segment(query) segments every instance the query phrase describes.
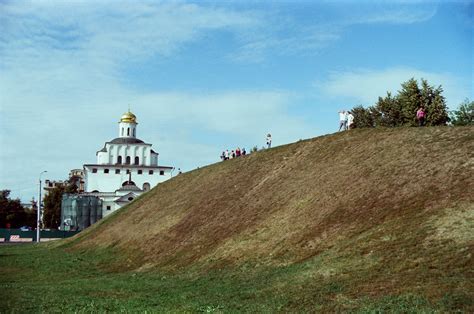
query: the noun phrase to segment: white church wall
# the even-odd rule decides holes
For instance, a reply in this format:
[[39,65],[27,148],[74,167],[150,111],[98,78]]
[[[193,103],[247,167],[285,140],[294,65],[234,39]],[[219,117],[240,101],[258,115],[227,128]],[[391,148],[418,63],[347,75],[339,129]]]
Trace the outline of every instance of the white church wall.
[[[145,183],[149,183],[151,188],[155,187],[158,183],[163,182],[170,178],[171,178],[171,169],[163,167],[164,168],[141,168],[113,167],[115,166],[108,167],[105,165],[87,165],[85,169],[87,179],[86,192],[100,191],[101,192],[113,192],[121,187],[124,182],[128,181],[129,177],[127,170],[130,170],[132,181],[142,190]],[[120,171],[120,173],[116,173],[116,169]],[[95,173],[93,169],[97,169]],[[108,169],[108,173],[104,172]]]
[[102,164],[106,162],[104,162],[105,156],[105,154],[107,153],[103,152],[98,152],[97,155],[97,162],[98,164]]
[[[118,164],[118,156],[122,156],[122,164],[126,164],[127,156],[130,157],[130,164],[135,165],[135,158],[138,157],[139,159],[139,165],[152,166],[146,161],[150,159],[145,157],[149,154],[151,154],[151,149],[149,144],[125,144],[121,145],[115,145],[111,148],[108,149],[107,157],[101,157],[98,161],[99,164]],[[102,162],[106,160],[108,162]]]

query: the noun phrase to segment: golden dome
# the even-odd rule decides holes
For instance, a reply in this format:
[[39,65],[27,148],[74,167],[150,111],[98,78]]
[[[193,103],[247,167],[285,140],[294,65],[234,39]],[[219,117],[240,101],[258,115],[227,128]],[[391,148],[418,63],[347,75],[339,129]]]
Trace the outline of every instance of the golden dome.
[[129,112],[124,113],[121,118],[120,122],[133,123],[137,123],[136,121],[136,117],[132,112],[128,111]]

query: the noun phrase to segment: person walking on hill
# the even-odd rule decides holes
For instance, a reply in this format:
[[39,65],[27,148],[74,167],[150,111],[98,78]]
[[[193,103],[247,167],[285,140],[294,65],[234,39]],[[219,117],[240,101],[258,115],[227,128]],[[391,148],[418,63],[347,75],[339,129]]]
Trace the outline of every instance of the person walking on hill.
[[241,155],[241,151],[239,147],[236,149],[236,157],[240,157]]
[[420,127],[424,126],[425,122],[425,116],[426,114],[424,110],[423,106],[421,106],[416,113],[416,117],[418,121],[418,126]]
[[268,133],[266,139],[267,148],[271,148],[272,141],[272,137],[270,133]]
[[343,111],[339,111],[339,117],[340,123],[339,130],[337,131],[341,131],[341,127],[343,131],[347,129],[347,116],[345,110],[341,110]]
[[354,117],[350,111],[348,112],[347,113],[347,129],[351,129],[353,128],[354,118]]
[[229,152],[227,149],[224,154],[224,160],[228,160],[229,158]]
[[241,153],[243,157],[244,156],[246,155],[246,151],[245,148],[243,148]]

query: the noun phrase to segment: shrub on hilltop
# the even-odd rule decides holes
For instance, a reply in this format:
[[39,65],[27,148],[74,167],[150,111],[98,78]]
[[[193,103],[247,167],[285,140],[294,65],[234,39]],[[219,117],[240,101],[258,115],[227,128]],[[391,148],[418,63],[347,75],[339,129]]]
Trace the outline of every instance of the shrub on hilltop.
[[416,112],[419,107],[423,106],[426,113],[426,126],[446,125],[449,120],[448,112],[445,98],[442,94],[444,89],[440,86],[436,87],[429,85],[426,80],[421,79],[421,88],[415,79],[413,78],[401,84],[401,89],[395,97],[389,91],[385,97],[380,97],[375,105],[365,108],[359,105],[351,109],[356,126],[360,128],[379,127],[390,127],[413,126],[417,126],[416,116]]
[[474,101],[469,102],[469,99],[465,99],[464,102],[459,105],[458,110],[455,110],[451,112],[451,114],[450,118],[453,125],[459,126],[474,125]]

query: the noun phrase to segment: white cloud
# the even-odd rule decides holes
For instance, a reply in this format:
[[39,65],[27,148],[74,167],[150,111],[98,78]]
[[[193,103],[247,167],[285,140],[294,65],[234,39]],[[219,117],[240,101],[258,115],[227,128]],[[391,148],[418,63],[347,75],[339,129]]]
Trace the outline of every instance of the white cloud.
[[349,26],[356,24],[411,24],[424,22],[430,20],[437,12],[437,4],[431,1],[429,2],[420,2],[412,1],[408,2],[402,1],[391,1],[384,3],[379,2],[369,3],[365,3],[365,6],[359,4],[351,8],[350,16],[345,19],[345,24]]
[[230,55],[230,59],[239,62],[252,62],[256,63],[265,61],[267,54],[272,54],[282,56],[289,55],[293,56],[300,55],[311,55],[315,54],[332,43],[340,39],[343,32],[341,25],[327,25],[323,23],[315,23],[315,25],[297,25],[294,23],[289,22],[284,26],[287,27],[284,32],[267,21],[266,28],[260,29],[258,34],[250,34],[246,36],[241,36],[241,45],[239,49]]
[[425,71],[418,69],[406,67],[393,67],[382,70],[361,69],[352,71],[334,72],[330,73],[328,79],[323,82],[317,82],[314,84],[317,89],[328,96],[353,102],[354,104],[373,105],[377,101],[379,96],[385,96],[388,91],[395,95],[401,87],[402,83],[413,77],[418,80],[422,78],[428,80],[429,84],[437,86],[442,85],[448,105],[452,108],[456,107],[464,98],[468,97],[473,98],[473,92],[470,87],[469,79],[464,80],[448,73],[440,73]]
[[[281,12],[266,12],[258,28],[251,28],[246,32],[242,32],[239,37],[241,41],[241,48],[230,55],[230,59],[239,62],[252,62],[257,63],[265,61],[268,54],[285,55],[313,55],[344,37],[348,29],[356,25],[387,24],[398,25],[420,23],[430,20],[437,12],[437,4],[430,2],[407,2],[401,1],[395,2],[359,1],[355,2],[347,1],[330,1],[326,7],[336,9],[325,15],[314,18],[308,19],[308,21],[295,20]],[[312,12],[317,16],[321,7],[316,3],[308,7],[308,11]]]
[[435,15],[437,11],[435,7],[431,8],[433,9],[427,11],[425,10],[420,11],[414,10],[394,10],[396,11],[389,10],[383,11],[376,14],[370,14],[364,17],[359,20],[355,20],[353,24],[374,24],[378,23],[397,24],[410,24],[422,22],[426,21],[430,19]]
[[198,39],[206,32],[215,30],[235,32],[259,25],[259,20],[250,12],[238,12],[219,8],[207,7],[179,2],[146,2],[124,1],[119,2],[99,1],[92,5],[88,2],[17,2],[3,4],[1,8],[2,28],[0,35],[0,65],[3,70],[13,69],[30,73],[32,69],[51,72],[50,77],[56,72],[69,71],[75,67],[86,68],[92,76],[116,75],[122,63],[137,60],[143,60],[149,57],[159,55],[165,58],[178,53],[181,47]]

